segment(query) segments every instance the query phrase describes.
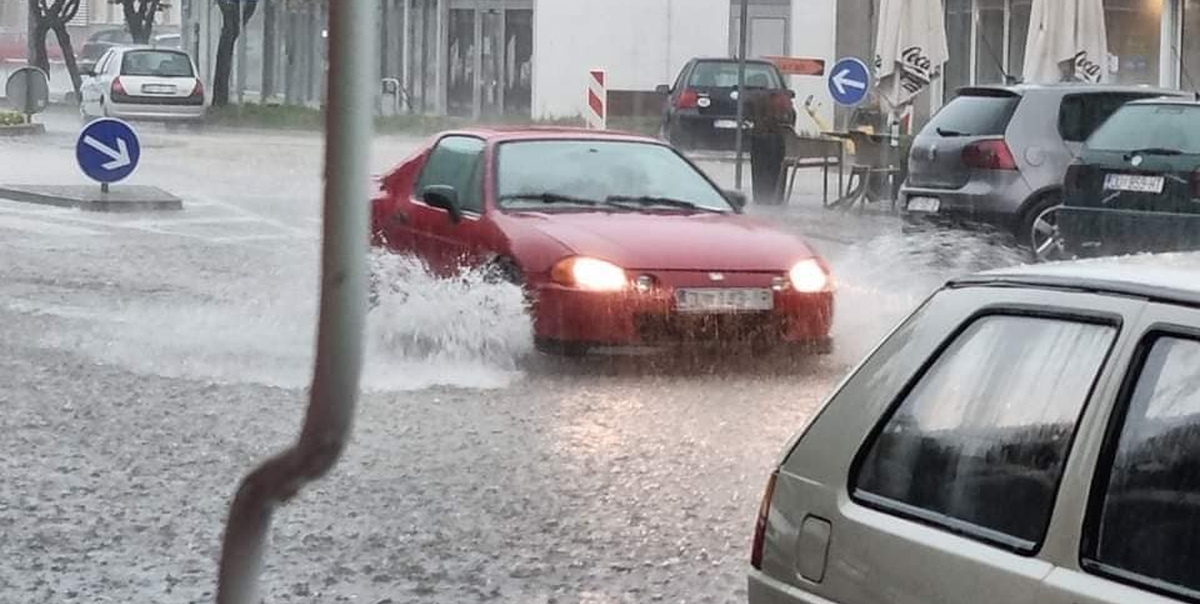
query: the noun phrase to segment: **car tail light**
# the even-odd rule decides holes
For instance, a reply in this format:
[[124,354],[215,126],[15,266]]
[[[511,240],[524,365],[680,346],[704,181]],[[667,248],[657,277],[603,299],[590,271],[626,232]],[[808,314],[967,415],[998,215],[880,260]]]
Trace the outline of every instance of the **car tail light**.
[[197,79],[193,90],[189,96],[194,99],[197,98],[204,99],[205,90],[201,80]]
[[113,97],[123,96],[127,96],[128,94],[119,76],[113,80],[111,88],[111,93]]
[[751,556],[751,564],[756,570],[761,570],[765,543],[765,536],[769,511],[778,476],[778,470],[772,472],[768,480],[760,505],[759,511],[756,519]]
[[772,95],[771,100],[772,107],[775,111],[786,112],[792,109],[793,107],[791,98],[784,94],[776,93]]
[[985,170],[1017,170],[1016,162],[1008,146],[1003,139],[988,139],[969,144],[962,152],[962,161],[967,167]]
[[699,95],[695,90],[689,88],[683,90],[678,97],[676,105],[677,109],[686,109],[698,107]]
[[1191,189],[1191,193],[1194,198],[1200,198],[1200,169],[1193,172],[1190,179]]

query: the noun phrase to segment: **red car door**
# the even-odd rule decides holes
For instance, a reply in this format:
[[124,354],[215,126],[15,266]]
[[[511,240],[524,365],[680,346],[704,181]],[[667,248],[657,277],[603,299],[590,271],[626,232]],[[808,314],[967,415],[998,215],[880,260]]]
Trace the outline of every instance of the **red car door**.
[[[415,250],[437,274],[446,276],[455,274],[465,267],[476,265],[486,255],[488,234],[492,227],[484,209],[485,142],[479,138],[463,135],[451,135],[441,138],[431,152],[412,191],[408,221],[413,234]],[[446,209],[432,206],[423,200],[423,193],[429,186],[449,186],[455,191],[460,216],[456,221]]]
[[428,149],[418,155],[408,159],[397,168],[382,179],[380,190],[373,201],[372,218],[374,242],[378,245],[382,245],[394,252],[405,254],[417,254],[416,240],[411,218],[413,208],[411,191],[428,155]]

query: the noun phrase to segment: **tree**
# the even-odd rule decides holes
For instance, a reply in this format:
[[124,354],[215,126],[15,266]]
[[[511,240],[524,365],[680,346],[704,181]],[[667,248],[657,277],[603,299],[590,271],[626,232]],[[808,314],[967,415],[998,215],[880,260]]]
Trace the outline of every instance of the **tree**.
[[157,13],[169,7],[169,3],[164,0],[109,0],[113,4],[119,4],[122,8],[127,28],[134,43],[143,44],[149,43]]
[[236,42],[244,26],[253,16],[258,4],[258,0],[216,0],[222,15],[222,26],[214,69],[212,106],[228,106],[233,55]]
[[30,24],[32,29],[29,33],[30,42],[32,47],[31,64],[41,69],[49,74],[49,58],[46,48],[46,39],[49,32],[54,31],[65,60],[76,98],[79,98],[81,81],[70,36],[66,25],[77,16],[81,0],[29,0]]

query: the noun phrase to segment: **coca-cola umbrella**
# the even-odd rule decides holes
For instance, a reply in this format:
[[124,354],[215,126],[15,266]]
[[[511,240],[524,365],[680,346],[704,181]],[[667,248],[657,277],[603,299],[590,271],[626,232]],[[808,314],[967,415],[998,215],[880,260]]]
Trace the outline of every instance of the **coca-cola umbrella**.
[[1024,82],[1045,84],[1075,81],[1079,82],[1100,83],[1108,81],[1108,50],[1103,0],[1033,0],[1023,70]]
[[877,31],[875,43],[875,61],[877,90],[885,105],[883,109],[893,111],[908,104],[942,74],[942,68],[949,56],[942,0],[882,0],[877,18]]

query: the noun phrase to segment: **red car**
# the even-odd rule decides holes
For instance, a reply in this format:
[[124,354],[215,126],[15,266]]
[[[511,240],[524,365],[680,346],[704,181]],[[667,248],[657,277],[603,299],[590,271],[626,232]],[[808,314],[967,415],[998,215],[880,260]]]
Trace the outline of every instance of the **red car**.
[[767,348],[786,343],[802,344],[828,353],[833,306],[832,280],[826,263],[804,242],[742,214],[745,198],[740,193],[724,191],[671,146],[642,136],[574,129],[473,129],[440,134],[381,179],[372,210],[373,245],[421,257],[436,274],[453,275],[465,267],[490,267],[500,276],[524,287],[530,299],[537,347],[541,351],[576,356],[594,347],[746,342]]

